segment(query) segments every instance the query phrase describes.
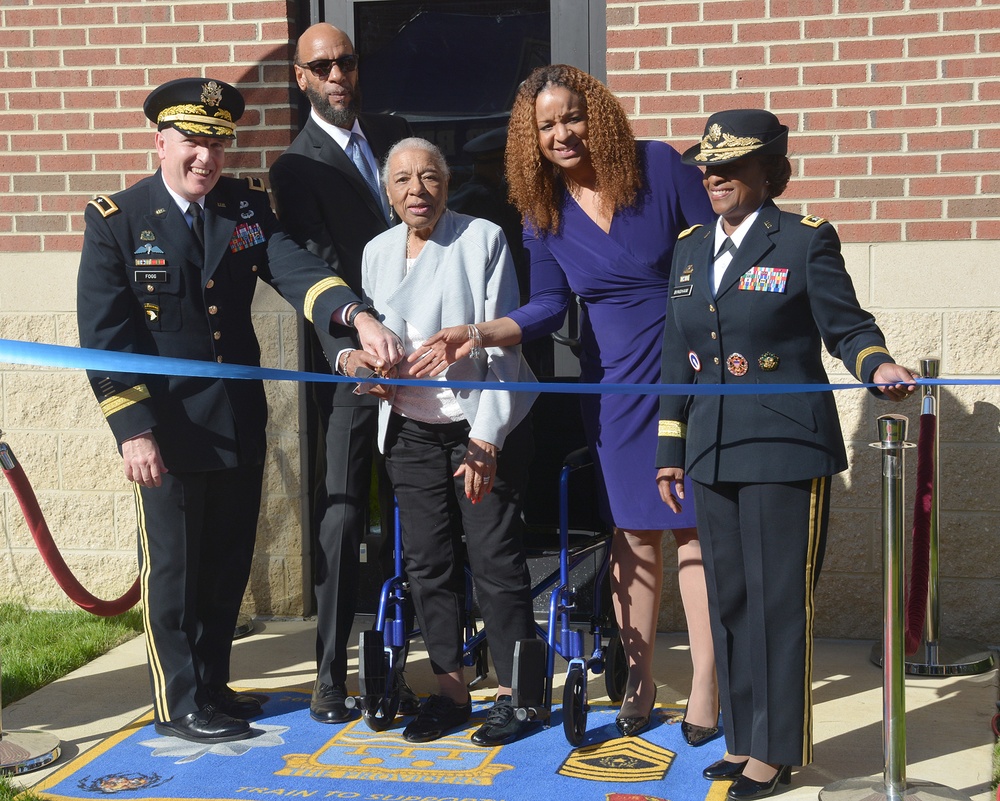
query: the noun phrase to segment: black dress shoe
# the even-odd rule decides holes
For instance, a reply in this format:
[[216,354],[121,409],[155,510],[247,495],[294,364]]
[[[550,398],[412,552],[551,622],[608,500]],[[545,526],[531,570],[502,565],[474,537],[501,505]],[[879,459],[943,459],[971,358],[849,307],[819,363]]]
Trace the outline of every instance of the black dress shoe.
[[244,693],[238,693],[226,685],[206,688],[206,694],[210,703],[217,709],[233,718],[248,719],[256,716],[262,713],[262,707],[261,702],[256,696]]
[[[636,736],[649,725],[652,712],[656,702],[656,693],[654,689],[654,697],[648,713],[644,715],[622,715],[620,712],[615,722],[616,726],[621,734],[627,737]],[[623,712],[625,708],[623,705]]]
[[154,727],[156,732],[164,736],[175,737],[194,742],[213,743],[226,742],[245,739],[252,736],[252,732],[246,721],[233,718],[208,704],[197,712],[168,722],[155,722]]
[[498,697],[495,703],[488,713],[485,722],[471,737],[471,741],[478,746],[493,747],[510,743],[520,738],[533,723],[528,720],[521,721],[516,716],[516,711],[513,705],[511,696],[504,695]]
[[310,717],[317,722],[326,723],[341,723],[350,720],[353,715],[353,710],[347,704],[348,697],[345,684],[326,685],[317,680],[313,689],[310,704]]
[[420,707],[420,700],[414,691],[408,686],[402,673],[400,673],[397,680],[398,684],[399,699],[398,714],[402,716],[413,716],[419,713]]
[[726,797],[732,801],[747,801],[767,797],[773,794],[778,784],[786,785],[790,783],[791,766],[778,766],[775,775],[768,781],[758,781],[751,779],[745,775],[741,775],[730,787]]
[[685,720],[682,720],[681,729],[683,735],[688,745],[696,747],[704,744],[720,736],[721,730],[719,726],[708,727],[704,727],[689,723]]
[[741,776],[748,761],[734,762],[725,759],[721,759],[703,769],[703,777],[711,781],[718,780],[733,780]]
[[471,697],[463,704],[457,704],[446,697],[432,694],[424,703],[416,717],[403,729],[403,738],[409,742],[422,743],[438,739],[451,729],[459,728],[468,721],[471,715]]

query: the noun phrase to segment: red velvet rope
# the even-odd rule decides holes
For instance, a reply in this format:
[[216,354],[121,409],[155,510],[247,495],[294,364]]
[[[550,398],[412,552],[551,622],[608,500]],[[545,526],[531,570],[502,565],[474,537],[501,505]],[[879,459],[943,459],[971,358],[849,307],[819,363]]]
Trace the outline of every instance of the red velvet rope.
[[[97,616],[108,617],[118,615],[133,607],[140,600],[140,586],[138,577],[128,592],[116,600],[105,601],[95,597],[80,584],[63,559],[51,535],[29,481],[19,463],[14,459],[14,465],[11,469],[3,465],[3,471],[17,499],[36,545],[54,579],[72,601],[85,610]],[[9,454],[13,459],[13,453],[8,449]]]
[[934,446],[937,420],[934,414],[921,414],[917,453],[917,470],[914,509],[912,555],[906,606],[905,652],[907,656],[913,655],[919,648],[925,624],[929,578],[930,532],[934,467]]

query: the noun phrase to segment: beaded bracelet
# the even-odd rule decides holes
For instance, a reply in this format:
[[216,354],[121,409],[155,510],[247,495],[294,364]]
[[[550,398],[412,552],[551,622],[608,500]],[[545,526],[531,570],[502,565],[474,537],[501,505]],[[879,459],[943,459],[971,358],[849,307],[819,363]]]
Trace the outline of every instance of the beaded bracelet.
[[351,350],[345,350],[341,356],[338,365],[338,370],[342,375],[350,377],[347,371],[347,363],[349,359],[352,352]]

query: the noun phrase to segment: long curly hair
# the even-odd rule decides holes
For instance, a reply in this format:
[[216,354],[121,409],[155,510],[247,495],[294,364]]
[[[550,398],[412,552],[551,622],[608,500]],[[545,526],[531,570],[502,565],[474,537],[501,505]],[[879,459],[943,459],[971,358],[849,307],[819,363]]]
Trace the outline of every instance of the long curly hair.
[[536,68],[519,87],[513,106],[508,129],[505,163],[510,200],[528,224],[540,235],[557,233],[560,226],[560,209],[564,200],[566,185],[562,170],[543,157],[540,150],[535,106],[538,95],[549,87],[563,87],[574,93],[584,101],[587,118],[590,159],[596,174],[596,189],[602,211],[609,214],[634,205],[642,183],[635,138],[626,114],[613,94],[594,77],[572,66],[559,64]]

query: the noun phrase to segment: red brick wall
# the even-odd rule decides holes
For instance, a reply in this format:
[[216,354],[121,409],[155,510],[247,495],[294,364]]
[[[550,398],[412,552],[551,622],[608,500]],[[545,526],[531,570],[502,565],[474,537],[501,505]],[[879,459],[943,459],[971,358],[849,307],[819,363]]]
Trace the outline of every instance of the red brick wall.
[[216,77],[238,86],[247,99],[247,111],[239,124],[237,146],[229,155],[227,172],[265,177],[267,167],[291,140],[294,130],[293,85],[289,65],[295,4],[289,0],[170,2],[61,3],[42,0],[0,4],[0,201],[0,253],[78,251],[82,242],[83,209],[93,194],[119,191],[155,169],[152,128],[140,109],[150,89],[170,79],[195,75]]
[[637,135],[664,139],[682,149],[697,141],[709,113],[729,107],[765,107],[791,127],[792,183],[783,199],[785,207],[794,206],[834,220],[844,241],[871,242],[1000,238],[1000,183],[996,178],[1000,142],[1000,0],[608,0],[608,82],[632,116]]

